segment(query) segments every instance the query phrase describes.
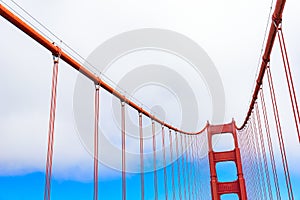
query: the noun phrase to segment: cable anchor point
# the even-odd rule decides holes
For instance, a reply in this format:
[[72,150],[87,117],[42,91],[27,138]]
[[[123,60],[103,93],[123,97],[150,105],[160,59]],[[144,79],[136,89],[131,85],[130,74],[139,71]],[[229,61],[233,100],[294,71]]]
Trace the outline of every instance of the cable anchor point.
[[100,85],[98,82],[93,85],[95,85],[95,89],[98,90],[99,90],[101,86]]
[[[54,46],[56,47],[56,51],[52,53],[54,63],[58,63],[62,52],[61,48],[58,46]],[[53,44],[55,44],[54,41]]]

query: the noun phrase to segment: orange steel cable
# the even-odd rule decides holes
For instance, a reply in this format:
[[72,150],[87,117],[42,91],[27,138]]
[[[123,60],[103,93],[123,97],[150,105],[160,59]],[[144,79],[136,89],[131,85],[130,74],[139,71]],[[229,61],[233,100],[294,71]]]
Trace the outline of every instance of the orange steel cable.
[[98,200],[98,151],[98,139],[99,135],[98,133],[99,115],[99,85],[95,85],[95,116],[94,133],[94,200]]
[[79,63],[75,60],[68,54],[61,49],[43,36],[13,13],[6,8],[0,3],[0,15],[10,22],[19,29],[50,51],[54,55],[60,55],[60,59],[65,61],[69,65],[97,84],[99,84],[102,88],[130,106],[134,109],[153,120],[162,125],[174,131],[185,134],[202,134],[203,130],[196,132],[188,132],[175,127],[163,121],[141,107],[118,91],[107,83],[101,79],[91,71]]
[[158,193],[157,178],[156,160],[156,144],[155,129],[155,123],[156,122],[152,121],[152,140],[153,144],[152,142],[153,152],[153,159],[154,175],[154,186],[155,200],[158,200]]
[[251,194],[255,196],[256,194],[255,188],[257,187],[254,187],[254,181],[253,166],[252,168],[253,164],[253,161],[251,151],[250,147],[251,148],[249,134],[251,128],[250,124],[251,126],[251,120],[248,127],[248,128],[246,132],[246,137],[247,135],[246,140],[246,153],[247,151],[246,155],[248,155],[249,159],[249,163],[248,167],[250,178],[251,184],[248,184],[248,188],[249,186],[252,191],[251,190]]
[[259,194],[260,197],[265,197],[265,191],[263,185],[262,179],[261,178],[263,177],[262,170],[260,167],[261,166],[259,161],[259,149],[257,137],[257,129],[255,120],[254,115],[253,113],[252,116],[252,137],[254,150],[253,154],[254,152],[255,165],[256,169],[255,169],[258,174],[259,172],[259,176],[256,176],[257,186],[259,187],[257,187]]
[[270,69],[270,67],[268,67],[267,72],[267,74],[269,86],[271,97],[273,107],[273,111],[275,118],[277,134],[279,142],[280,152],[282,160],[283,167],[284,169],[285,179],[289,197],[290,200],[292,200],[294,199],[291,181],[290,179],[290,175],[289,171],[288,162],[286,155],[286,151],[282,133],[281,123],[280,122],[278,108],[275,93],[272,76]]
[[[151,119],[177,133],[190,134],[198,134],[202,133],[202,131],[194,133],[182,131],[170,125],[165,123],[148,112],[143,110],[142,108],[124,96],[119,92],[114,90],[111,86],[104,82],[98,77],[90,71],[81,65],[64,52],[59,48],[46,39],[36,31],[13,14],[5,8],[0,4],[0,14],[9,21],[24,32],[42,45],[50,51],[56,56],[60,55],[62,60],[63,60],[69,64],[74,68],[79,71],[97,84],[101,84],[103,88],[114,95],[122,101],[122,178],[125,173],[126,162],[125,161],[125,113],[123,117],[123,110],[125,106],[125,102],[127,104]],[[276,28],[281,22],[281,17],[285,3],[285,0],[278,0],[276,4],[275,10],[273,16],[273,22],[270,28],[269,35],[266,46],[265,52],[263,58],[263,62],[259,74],[251,103],[249,107],[249,110],[244,123],[242,127],[247,123],[250,117],[254,107],[254,103],[257,98],[262,81],[267,65],[269,61],[272,48],[276,34]],[[52,161],[53,149],[54,135],[50,136],[49,134],[48,143],[48,151],[46,169],[46,182],[47,190],[50,191],[50,182],[52,170]],[[283,155],[283,159],[286,160],[286,164],[284,164],[285,173],[289,176],[287,163],[285,152],[280,152],[285,155]],[[49,120],[53,125],[49,126],[49,133],[50,129],[54,130],[54,126],[55,110],[53,116],[50,113],[50,118],[53,117],[53,120]],[[277,126],[278,131],[280,127],[280,122],[277,115],[275,115]],[[289,196],[293,195],[291,185],[288,180],[286,185],[290,185]],[[283,136],[279,137],[280,143],[283,143],[283,149],[285,149],[282,137]],[[54,102],[54,111],[56,106],[56,102]],[[47,193],[44,197],[49,195],[49,199],[51,195]],[[125,193],[126,191],[126,180],[123,188],[125,184]],[[295,126],[298,126],[297,122]],[[292,103],[296,101],[292,101]],[[299,117],[299,110],[298,115]],[[126,199],[126,192],[125,197]],[[274,102],[273,105],[274,108]],[[294,113],[295,116],[295,110]],[[298,133],[299,136],[299,130]]]
[[192,139],[191,137],[192,142],[191,140],[191,154],[193,162],[192,176],[193,178],[192,189],[192,193],[195,200],[196,198],[196,188],[197,190],[196,183],[196,171],[195,173],[196,169],[196,163],[195,150],[194,148],[195,138]]
[[270,160],[272,169],[274,184],[275,182],[276,195],[277,199],[281,199],[280,189],[279,188],[278,177],[277,173],[275,160],[273,146],[270,133],[270,129],[268,119],[267,112],[266,108],[264,95],[263,88],[261,88],[260,96],[261,100],[262,108],[264,119],[265,128],[266,132],[269,151],[270,156]]
[[269,171],[267,158],[266,153],[264,142],[264,139],[262,129],[261,120],[259,110],[257,103],[255,105],[256,119],[257,117],[258,127],[259,139],[262,151],[263,158],[264,164],[264,171],[266,176],[267,184],[269,199],[269,200],[273,200],[271,184],[270,180],[270,176]]
[[257,126],[255,118],[255,112],[253,112],[252,120],[253,122],[253,128],[254,132],[253,133],[255,146],[256,154],[256,158],[258,162],[257,167],[258,165],[258,170],[259,174],[260,174],[258,178],[260,186],[261,187],[259,187],[264,198],[265,199],[267,199],[266,190],[265,182],[264,177],[264,173],[262,164],[261,155],[261,151],[259,142],[258,137],[258,133]]
[[282,28],[281,26],[278,30],[278,35],[279,41],[282,57],[284,67],[285,71],[286,78],[288,86],[290,98],[292,106],[293,112],[296,128],[297,133],[299,142],[300,142],[300,131],[299,129],[300,117],[297,99],[294,86],[292,75],[291,71],[288,57],[286,47],[284,38],[282,30]]
[[139,113],[139,124],[140,140],[140,168],[141,184],[141,200],[144,200],[145,195],[144,188],[144,152],[143,147],[144,149],[143,144],[143,134],[142,117],[142,113]]
[[[197,146],[198,142],[198,138],[196,138],[194,142],[194,150],[193,150],[195,153],[195,159],[196,163],[195,170],[195,177],[200,177],[200,170],[199,172],[200,167],[200,163],[198,159],[196,158],[199,157],[198,152],[198,148]],[[200,195],[202,195],[198,193],[200,193],[200,189],[201,185],[199,184],[199,180],[198,182],[196,178],[195,183],[195,189],[196,187],[195,196],[198,197]]]
[[164,179],[164,183],[165,195],[165,199],[168,200],[168,184],[167,173],[166,158],[165,140],[165,136],[164,127],[163,125],[161,130],[162,132],[162,142],[163,158],[163,163]]
[[[252,138],[253,127],[252,126],[252,121],[249,121],[249,127],[246,132],[247,134],[246,140],[248,144],[247,148],[246,149],[248,150],[250,165],[250,177],[252,182],[251,186],[253,190],[251,193],[254,196],[251,198],[257,199],[258,192],[257,188],[258,188],[257,182],[255,174],[257,173],[255,168],[254,159],[254,150]],[[250,186],[248,183],[248,187]]]
[[180,166],[179,151],[178,137],[178,133],[176,132],[175,132],[176,148],[176,156],[177,162],[176,160],[177,164],[177,176],[178,182],[179,198],[180,200],[182,199],[181,188],[180,172]]
[[181,160],[182,176],[183,185],[184,193],[184,199],[187,199],[186,188],[186,181],[185,166],[184,154],[183,143],[183,135],[180,135],[180,139],[181,153]]
[[48,134],[48,147],[47,152],[46,171],[46,175],[45,180],[46,178],[45,185],[44,196],[44,200],[50,200],[51,179],[52,173],[52,161],[53,155],[54,135],[54,125],[55,121],[56,105],[57,86],[58,70],[58,58],[54,58],[54,62],[52,80],[51,100],[50,107],[49,129]]
[[126,146],[125,135],[126,137],[125,128],[125,103],[123,102],[121,102],[121,112],[122,134],[122,199],[125,200],[126,200],[126,155],[125,157],[126,151]]
[[262,59],[262,61],[256,81],[256,83],[252,96],[248,111],[245,118],[243,123],[240,128],[237,128],[240,130],[244,128],[247,123],[249,119],[253,109],[260,90],[268,62],[270,61],[270,57],[274,43],[277,31],[277,26],[281,23],[282,19],[282,15],[286,1],[287,0],[277,0],[274,11],[272,17],[272,22],[270,26],[269,33],[267,40],[267,41]]
[[190,174],[189,159],[189,151],[187,139],[187,135],[184,135],[185,147],[186,151],[185,156],[186,154],[186,165],[187,177],[188,193],[188,199],[191,199],[190,183]]
[[175,177],[174,172],[174,166],[175,162],[173,162],[173,146],[172,133],[170,129],[169,130],[170,149],[170,154],[171,160],[173,163],[171,165],[171,169],[172,185],[172,194],[173,200],[176,199],[175,192],[175,180],[173,179],[175,179],[174,175]]
[[[243,156],[241,157],[243,160],[243,173],[245,174],[245,178],[247,189],[246,187],[247,191],[248,195],[249,195],[253,194],[252,189],[252,188],[248,186],[250,181],[250,184],[251,182],[251,178],[249,166],[250,164],[249,160],[248,162],[249,157],[248,153],[249,155],[247,144],[247,137],[249,126],[246,126],[242,131],[241,129],[238,139],[239,139],[240,151]],[[251,184],[249,185],[251,186],[253,184]]]

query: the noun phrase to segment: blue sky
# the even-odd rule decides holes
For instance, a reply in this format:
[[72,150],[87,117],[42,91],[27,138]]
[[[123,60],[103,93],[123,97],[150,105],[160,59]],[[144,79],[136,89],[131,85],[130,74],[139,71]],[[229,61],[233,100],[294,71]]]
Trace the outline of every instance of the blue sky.
[[[41,172],[37,172],[19,176],[2,176],[0,180],[1,187],[0,192],[0,199],[16,199],[29,200],[41,199],[43,198],[44,184],[44,178],[45,174]],[[93,195],[93,182],[91,181],[84,182],[67,180],[59,180],[54,177],[52,180],[51,199],[92,199]],[[117,177],[108,179],[104,178],[100,175],[99,184],[99,195],[100,199],[119,199],[122,197],[121,174],[122,173],[114,171],[113,173],[117,174]],[[127,199],[139,199],[141,194],[140,187],[140,174],[131,174],[129,173],[126,180],[127,184]],[[154,199],[153,173],[145,173],[145,199]],[[163,169],[157,171],[158,179],[158,193],[159,199],[163,199],[165,197],[163,180]],[[203,172],[198,172],[197,177],[208,184],[209,178],[207,162],[204,158],[201,170]],[[168,183],[168,187],[169,199],[173,195],[172,191],[171,172],[171,166],[167,167]],[[177,165],[176,161],[174,165],[175,173],[175,188],[176,198],[179,198],[177,174]],[[182,187],[181,191],[183,197],[184,196],[183,183],[183,177],[181,177],[181,183]],[[208,187],[205,187],[206,191],[202,188],[204,199],[207,194]],[[195,180],[191,178],[191,184]],[[186,181],[186,190],[188,190],[187,183]]]

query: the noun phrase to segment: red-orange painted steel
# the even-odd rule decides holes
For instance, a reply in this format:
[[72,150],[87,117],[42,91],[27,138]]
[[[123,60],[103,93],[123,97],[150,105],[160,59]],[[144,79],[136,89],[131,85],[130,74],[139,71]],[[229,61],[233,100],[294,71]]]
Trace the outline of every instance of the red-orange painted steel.
[[[236,126],[233,120],[230,124],[214,125],[208,125],[207,130],[208,137],[208,141],[209,153],[208,151],[210,169],[211,177],[211,188],[212,200],[221,200],[221,195],[234,193],[238,195],[240,200],[247,200],[247,197],[244,176],[243,178],[242,166],[236,131]],[[231,161],[235,162],[237,169],[237,180],[230,182],[219,182],[216,170],[216,163],[225,161]],[[223,133],[230,133],[233,135],[234,143],[234,150],[230,151],[220,152],[213,152],[212,137],[215,134],[221,134]]]
[[157,172],[157,168],[156,151],[156,138],[155,127],[155,123],[156,122],[152,121],[152,139],[153,155],[153,166],[154,172],[153,170],[154,176],[153,175],[154,179],[153,181],[154,185],[155,200],[158,200],[158,185]]
[[180,158],[179,160],[180,156],[179,151],[178,136],[178,134],[179,133],[175,132],[175,136],[176,148],[176,156],[178,159],[176,160],[177,166],[177,178],[179,197],[180,200],[182,199],[181,186],[181,179],[180,164]]
[[94,200],[98,200],[98,161],[99,155],[98,157],[99,152],[98,149],[99,143],[98,145],[99,134],[98,130],[99,118],[99,87],[100,86],[96,85],[95,92],[95,103],[94,120]]
[[122,142],[122,200],[126,200],[126,166],[126,141],[125,118],[125,103],[123,102],[121,102],[121,112],[122,134],[121,138]]
[[283,166],[286,183],[288,194],[290,200],[294,200],[294,198],[290,176],[288,164],[288,160],[287,160],[285,144],[283,138],[281,123],[280,122],[278,109],[277,102],[275,94],[273,82],[271,72],[269,67],[267,70],[267,74],[269,86],[271,97],[272,104],[274,117],[275,117],[275,121],[278,139],[279,141],[280,152],[282,160],[282,164]]
[[272,200],[273,200],[272,193],[271,183],[270,178],[270,172],[268,166],[266,152],[264,141],[265,141],[264,138],[262,130],[262,124],[260,115],[258,105],[256,102],[255,107],[255,111],[258,124],[258,129],[260,145],[262,149],[262,153],[263,159],[266,178],[268,190],[269,199]]
[[144,200],[145,195],[144,178],[144,145],[143,130],[142,115],[143,114],[139,113],[139,125],[140,141],[140,171],[141,181],[140,179],[141,185],[141,200]]
[[46,171],[46,175],[45,180],[46,178],[44,193],[44,200],[50,200],[51,179],[52,175],[52,163],[53,155],[54,135],[54,128],[55,122],[56,104],[57,89],[58,69],[58,60],[55,60],[54,62],[52,80],[51,100],[50,107],[49,129],[48,132],[48,147],[47,152]]
[[[174,173],[175,175],[174,168],[175,163],[174,161],[171,165],[171,169],[172,185],[172,195],[173,199],[176,199],[175,191],[176,193],[175,186],[175,177]],[[170,148],[170,157],[172,161],[173,159],[173,145],[172,134],[171,130],[169,130],[169,134]]]
[[186,180],[185,165],[184,153],[183,142],[183,136],[181,133],[180,138],[181,154],[181,164],[182,172],[181,170],[182,178],[182,182],[184,195],[184,199],[187,199],[186,188]]
[[251,103],[250,103],[248,111],[244,121],[242,125],[239,129],[243,129],[247,123],[254,108],[254,105],[258,96],[259,91],[262,84],[262,82],[266,69],[268,63],[269,63],[272,50],[277,31],[278,27],[282,20],[282,15],[286,1],[287,0],[277,0],[276,4],[275,9],[272,16],[272,20],[267,41],[262,59],[262,61],[258,76],[256,82],[255,88],[252,97]]
[[165,199],[168,200],[168,187],[167,172],[166,157],[165,139],[165,134],[164,127],[163,125],[161,130],[162,134],[162,142],[163,158],[163,163],[164,169],[163,167],[164,175],[164,183],[165,195]]
[[180,133],[187,134],[200,134],[204,131],[206,127],[204,127],[201,131],[197,132],[189,132],[181,130],[171,125],[166,123],[153,115],[149,112],[145,110],[141,107],[116,90],[111,86],[102,80],[93,73],[79,63],[74,60],[73,58],[43,36],[22,20],[3,6],[4,5],[0,4],[0,15],[6,19],[22,31],[39,43],[51,52],[54,56],[60,56],[60,59],[63,60],[75,69],[97,84],[98,84],[107,91],[139,112],[155,121],[160,124],[170,129]]
[[277,199],[281,199],[281,196],[279,186],[278,177],[277,172],[273,146],[274,146],[271,138],[271,134],[270,130],[269,121],[267,113],[265,101],[264,92],[263,88],[261,88],[260,96],[262,109],[264,121],[266,133],[267,138],[267,142],[269,150],[270,160],[272,169],[273,177],[273,178],[275,185]]
[[298,134],[298,139],[300,143],[300,140],[300,118],[300,114],[298,104],[297,97],[294,86],[294,82],[292,77],[292,73],[290,67],[288,56],[286,48],[285,41],[283,33],[282,28],[279,28],[278,35],[279,42],[282,56],[283,64],[284,66],[287,83],[290,97],[295,122],[297,134]]

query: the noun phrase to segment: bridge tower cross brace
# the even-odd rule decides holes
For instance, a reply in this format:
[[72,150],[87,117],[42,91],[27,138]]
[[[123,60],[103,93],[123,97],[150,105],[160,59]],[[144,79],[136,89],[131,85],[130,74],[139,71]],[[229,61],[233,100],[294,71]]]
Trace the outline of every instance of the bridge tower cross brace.
[[[240,150],[238,146],[238,142],[237,137],[235,121],[233,120],[231,123],[227,124],[216,125],[212,125],[208,124],[207,134],[208,136],[208,152],[210,169],[210,173],[211,181],[210,180],[211,188],[212,200],[221,200],[221,195],[226,194],[231,194],[233,193],[238,195],[239,199],[243,200],[247,200],[247,196],[246,192],[245,181],[243,175],[241,158],[240,154]],[[232,161],[235,163],[237,171],[237,180],[230,182],[219,182],[216,169],[216,164],[219,162],[225,162],[228,161]],[[213,151],[213,144],[212,139],[213,135],[222,134],[223,133],[231,133],[233,137],[234,143],[234,149],[229,151],[217,152]],[[221,142],[223,141],[218,141]]]

